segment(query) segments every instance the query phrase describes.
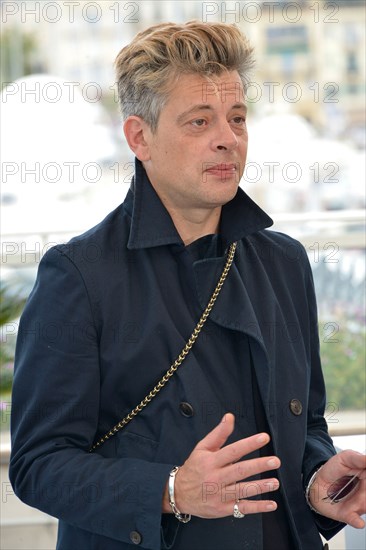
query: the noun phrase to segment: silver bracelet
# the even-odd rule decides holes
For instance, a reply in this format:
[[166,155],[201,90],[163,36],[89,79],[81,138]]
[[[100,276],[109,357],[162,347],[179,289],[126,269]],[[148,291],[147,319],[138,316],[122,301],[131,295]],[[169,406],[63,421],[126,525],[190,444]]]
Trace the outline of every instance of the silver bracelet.
[[320,512],[313,507],[310,501],[310,491],[313,484],[319,471],[321,470],[322,466],[320,466],[313,474],[310,479],[306,488],[305,494],[305,498],[310,510],[318,514],[320,514]]
[[175,477],[180,467],[175,466],[169,475],[168,489],[169,493],[169,503],[174,514],[176,518],[180,521],[184,523],[188,523],[191,519],[191,514],[182,514],[178,509],[175,504],[174,489]]

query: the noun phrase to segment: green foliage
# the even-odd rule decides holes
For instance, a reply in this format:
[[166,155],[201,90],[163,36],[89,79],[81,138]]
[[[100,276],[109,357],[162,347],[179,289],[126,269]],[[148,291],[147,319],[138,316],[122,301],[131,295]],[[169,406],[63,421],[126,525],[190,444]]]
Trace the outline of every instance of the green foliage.
[[11,82],[19,78],[33,73],[37,69],[35,61],[35,55],[37,48],[37,42],[35,34],[29,32],[25,33],[16,27],[12,27],[3,30],[0,35],[1,69],[1,88],[7,83]]
[[3,282],[0,287],[0,326],[2,327],[15,319],[19,316],[24,306],[26,300],[15,295],[11,288],[9,284]]
[[19,297],[13,292],[8,284],[2,283],[0,290],[0,322],[1,330],[0,353],[0,393],[6,392],[10,390],[12,385],[13,371],[13,366],[16,332],[16,323],[13,321],[20,315],[25,303],[25,299]]
[[0,406],[0,431],[9,431],[10,427],[11,402],[11,396],[10,392],[6,393],[1,393]]
[[340,410],[365,410],[366,372],[366,343],[365,338],[366,334],[365,327],[360,324],[353,323],[345,318],[338,318],[336,323],[332,323],[332,333],[324,332],[324,328],[328,323],[319,323],[320,329],[320,345],[323,369],[327,391],[327,402],[336,403]]

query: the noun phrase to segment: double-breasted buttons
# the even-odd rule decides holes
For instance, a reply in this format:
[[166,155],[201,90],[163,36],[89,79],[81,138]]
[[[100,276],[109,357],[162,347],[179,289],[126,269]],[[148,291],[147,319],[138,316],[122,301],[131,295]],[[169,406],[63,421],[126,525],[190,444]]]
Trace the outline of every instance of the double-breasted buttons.
[[188,418],[193,416],[194,414],[194,410],[191,404],[187,402],[181,402],[179,405],[179,409],[182,415]]
[[303,409],[301,401],[297,399],[292,399],[289,404],[290,409],[292,413],[293,414],[297,416],[301,415]]
[[142,537],[140,533],[136,531],[131,531],[130,534],[130,539],[132,543],[137,545],[141,543],[142,539]]

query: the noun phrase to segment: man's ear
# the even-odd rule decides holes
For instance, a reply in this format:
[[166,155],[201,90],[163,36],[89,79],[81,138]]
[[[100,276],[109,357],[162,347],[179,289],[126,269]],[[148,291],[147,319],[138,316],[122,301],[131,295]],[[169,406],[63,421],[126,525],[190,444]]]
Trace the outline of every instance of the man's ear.
[[128,117],[124,123],[123,128],[126,139],[130,148],[134,153],[137,158],[141,161],[146,161],[150,160],[150,150],[147,137],[151,134],[151,130],[144,120],[140,117],[134,115]]

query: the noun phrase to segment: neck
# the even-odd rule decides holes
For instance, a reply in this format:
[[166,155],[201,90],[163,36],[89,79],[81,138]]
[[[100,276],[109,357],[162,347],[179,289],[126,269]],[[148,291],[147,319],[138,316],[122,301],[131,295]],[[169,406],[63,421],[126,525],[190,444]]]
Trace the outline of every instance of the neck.
[[206,235],[218,233],[222,206],[220,206],[211,210],[196,210],[187,212],[174,209],[175,208],[168,208],[169,213],[177,230],[185,245],[188,245],[194,241]]

